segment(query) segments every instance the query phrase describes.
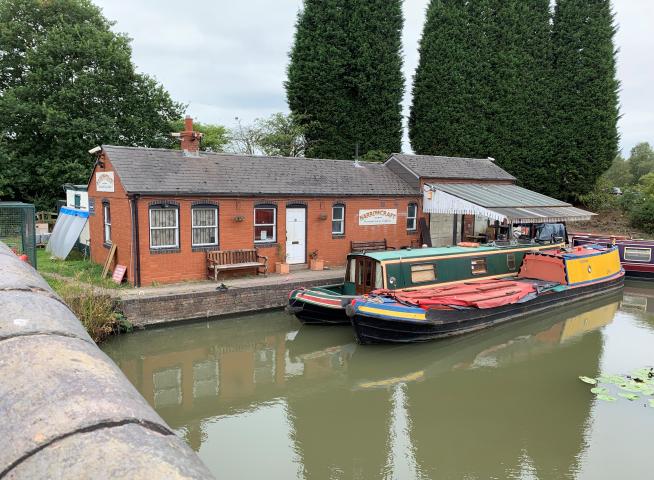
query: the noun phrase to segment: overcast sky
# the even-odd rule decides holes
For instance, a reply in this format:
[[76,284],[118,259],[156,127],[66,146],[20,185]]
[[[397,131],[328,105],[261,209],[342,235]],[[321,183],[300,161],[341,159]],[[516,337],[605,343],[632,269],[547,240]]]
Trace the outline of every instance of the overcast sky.
[[[187,112],[198,121],[234,127],[237,116],[245,123],[275,112],[287,111],[283,82],[294,31],[294,25],[302,0],[197,0],[191,3],[169,0],[94,0],[104,11],[106,17],[117,22],[114,30],[127,33],[132,39],[133,59],[140,70],[157,78],[176,100],[189,104]],[[621,82],[621,147],[626,154],[639,141],[654,143],[654,46],[654,0],[613,0],[619,29],[616,41],[618,48],[618,77]],[[405,112],[407,116],[412,77],[417,61],[417,46],[421,33],[428,0],[404,0],[404,72],[406,81]],[[405,140],[404,150],[410,150]]]

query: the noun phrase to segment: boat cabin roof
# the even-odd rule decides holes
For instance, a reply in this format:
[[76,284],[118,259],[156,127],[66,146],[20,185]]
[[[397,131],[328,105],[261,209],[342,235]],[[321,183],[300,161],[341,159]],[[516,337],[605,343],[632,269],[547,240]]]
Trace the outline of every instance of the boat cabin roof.
[[411,249],[371,252],[363,254],[364,255],[378,261],[396,260],[403,259],[418,259],[424,257],[444,256],[460,254],[479,253],[481,254],[486,252],[499,250],[501,248],[494,246],[464,247],[451,246],[446,247],[438,247]]

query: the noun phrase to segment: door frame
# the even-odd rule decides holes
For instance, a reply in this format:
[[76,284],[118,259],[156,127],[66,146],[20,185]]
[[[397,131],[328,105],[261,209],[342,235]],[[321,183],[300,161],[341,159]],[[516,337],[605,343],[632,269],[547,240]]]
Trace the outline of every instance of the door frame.
[[298,210],[302,209],[304,212],[304,221],[305,227],[304,236],[305,234],[304,243],[304,262],[296,263],[292,265],[297,265],[308,264],[308,210],[307,205],[301,204],[288,204],[285,209],[284,240],[284,249],[287,254],[288,240],[287,236],[288,234],[287,230],[288,220],[288,210]]

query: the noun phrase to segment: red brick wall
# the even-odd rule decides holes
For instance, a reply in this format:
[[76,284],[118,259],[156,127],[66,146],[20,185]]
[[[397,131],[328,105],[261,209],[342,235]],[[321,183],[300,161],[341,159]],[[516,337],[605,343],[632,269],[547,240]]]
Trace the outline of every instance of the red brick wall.
[[103,200],[107,200],[110,206],[112,221],[112,241],[117,247],[115,260],[112,264],[112,270],[116,263],[127,266],[126,276],[130,282],[134,281],[133,272],[131,226],[131,212],[128,198],[118,176],[114,174],[115,187],[113,192],[96,192],[96,172],[110,172],[114,170],[109,159],[102,154],[101,159],[104,163],[103,168],[99,165],[95,167],[88,186],[89,201],[95,200],[95,214],[89,217],[91,258],[95,263],[104,264],[111,248],[104,244]]
[[[141,283],[146,286],[153,282],[168,283],[186,280],[200,280],[206,278],[206,255],[204,251],[193,251],[191,244],[191,208],[194,202],[210,201],[219,205],[219,247],[223,250],[254,248],[254,206],[258,203],[273,203],[277,205],[277,242],[285,248],[286,203],[302,203],[307,205],[307,263],[309,253],[316,250],[327,266],[342,266],[350,249],[350,241],[386,239],[389,245],[395,247],[409,246],[418,241],[419,233],[406,231],[406,216],[409,202],[418,203],[418,199],[400,198],[381,199],[377,198],[324,198],[320,199],[304,198],[221,198],[217,197],[195,198],[177,197],[173,198],[149,197],[139,198],[139,214],[141,265]],[[179,204],[180,233],[180,253],[151,252],[149,244],[149,204],[160,200],[171,200]],[[398,209],[398,220],[396,225],[371,226],[358,226],[358,210],[374,208]],[[346,204],[345,236],[335,238],[331,233],[331,208],[334,203]],[[261,254],[269,258],[269,271],[274,270],[274,264],[278,259],[278,248],[276,244],[271,246],[256,246]],[[326,214],[327,220],[320,220],[320,214]],[[234,217],[244,217],[243,221],[237,222]],[[125,224],[126,229],[132,225]]]
[[[206,278],[206,252],[193,250],[191,244],[191,207],[196,202],[209,201],[219,206],[219,248],[223,250],[254,248],[254,205],[258,203],[272,203],[277,205],[277,241],[285,249],[286,204],[291,203],[305,204],[307,208],[307,263],[309,253],[315,250],[328,267],[343,266],[351,241],[386,239],[390,247],[411,246],[419,241],[418,231],[409,232],[405,229],[408,203],[418,203],[418,216],[422,216],[422,198],[381,198],[351,197],[315,198],[280,197],[261,198],[185,197],[166,197],[144,196],[138,199],[138,211],[141,284],[168,283],[190,280],[201,280]],[[96,191],[95,176],[96,172],[113,171],[110,160],[103,156],[104,166],[95,168],[89,184],[89,198],[95,200],[95,215],[90,216],[91,257],[94,262],[104,264],[110,249],[104,244],[102,200],[109,201],[112,215],[112,241],[117,247],[116,263],[127,266],[127,279],[134,284],[132,249],[132,225],[130,201],[117,175],[115,175],[115,191],[111,193]],[[178,252],[156,252],[149,249],[149,205],[158,201],[173,201],[179,204],[179,226],[180,248]],[[358,210],[375,208],[397,209],[398,216],[397,225],[358,226]],[[331,234],[331,209],[334,203],[345,203],[345,235],[337,237]],[[278,248],[276,244],[271,246],[257,247],[262,255],[269,256],[269,271],[274,271],[274,264],[278,259]],[[234,217],[244,217],[243,221],[237,222]],[[325,220],[319,219],[322,214],[327,215]]]

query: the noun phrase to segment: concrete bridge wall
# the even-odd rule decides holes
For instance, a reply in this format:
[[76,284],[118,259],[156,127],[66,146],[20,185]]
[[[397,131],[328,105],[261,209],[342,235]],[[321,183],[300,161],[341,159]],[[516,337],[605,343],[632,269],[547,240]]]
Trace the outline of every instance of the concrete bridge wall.
[[117,367],[93,342],[75,316],[34,269],[17,258],[4,244],[0,244],[0,479],[70,478],[189,479],[208,479],[213,477],[198,457],[169,427],[148,404]]

